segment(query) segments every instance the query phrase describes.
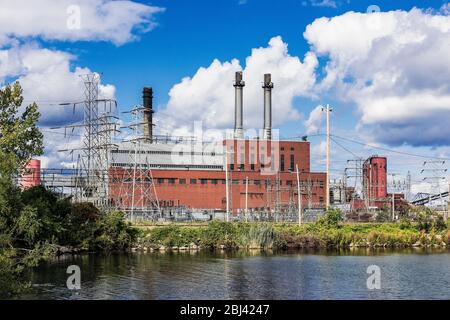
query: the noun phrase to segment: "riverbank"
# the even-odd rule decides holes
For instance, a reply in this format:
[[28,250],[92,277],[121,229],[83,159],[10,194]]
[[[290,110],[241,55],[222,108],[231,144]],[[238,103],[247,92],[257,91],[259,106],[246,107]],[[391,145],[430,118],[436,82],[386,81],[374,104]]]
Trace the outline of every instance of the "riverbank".
[[445,247],[450,246],[450,230],[446,228],[441,230],[420,230],[420,226],[410,223],[374,223],[352,224],[334,224],[313,223],[300,226],[295,224],[279,223],[235,223],[213,222],[207,225],[199,226],[173,225],[156,227],[140,231],[140,235],[134,250],[151,251],[189,251],[221,249],[226,250],[251,249],[267,249],[282,250],[311,248],[316,249],[341,248],[401,248],[424,247]]

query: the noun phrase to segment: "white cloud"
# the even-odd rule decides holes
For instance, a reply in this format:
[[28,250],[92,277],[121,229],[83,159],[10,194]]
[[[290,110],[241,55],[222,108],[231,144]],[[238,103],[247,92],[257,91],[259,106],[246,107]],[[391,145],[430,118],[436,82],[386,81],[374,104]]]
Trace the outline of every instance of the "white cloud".
[[[309,5],[315,7],[320,7],[333,8],[335,9],[342,5],[344,1],[328,0],[306,0],[301,2],[303,6],[307,6]],[[345,0],[345,2],[349,3],[351,1],[349,0]]]
[[[75,115],[72,107],[64,107],[57,105],[62,102],[78,102],[84,100],[84,84],[80,76],[93,72],[86,68],[75,68],[73,71],[70,66],[75,57],[65,52],[59,51],[54,51],[40,47],[36,45],[26,45],[24,46],[18,46],[5,50],[0,50],[0,83],[4,82],[7,77],[12,78],[20,82],[24,92],[24,104],[29,104],[35,101],[38,103],[41,114],[40,124],[45,126],[66,124],[74,120],[80,120],[82,115],[82,109],[77,107]],[[114,98],[115,94],[115,86],[108,85],[101,85],[99,95],[104,98]]]
[[310,113],[309,117],[305,122],[306,134],[310,135],[313,134],[317,134],[322,127],[323,127],[324,119],[324,114],[322,110],[322,106],[317,106],[317,107],[313,109]]
[[413,9],[408,12],[396,11],[367,14],[349,12],[338,17],[318,19],[308,26],[304,34],[316,54],[330,58],[326,66],[326,78],[315,88],[321,92],[335,92],[341,100],[356,104],[360,115],[359,130],[373,136],[373,140],[395,145],[407,144],[416,145],[450,145],[450,126],[448,126],[450,106],[450,45],[450,16],[430,14],[418,9]]
[[328,7],[337,8],[337,4],[336,1],[330,0],[311,0],[310,2],[312,6],[323,7]]
[[215,59],[209,67],[200,67],[193,77],[186,77],[179,83],[172,87],[169,94],[170,98],[166,108],[156,115],[160,126],[159,130],[175,130],[185,132],[185,126],[191,127],[193,121],[203,121],[205,128],[232,128],[234,123],[234,90],[233,85],[234,73],[243,69],[246,86],[244,90],[244,128],[261,128],[263,124],[263,95],[262,82],[264,73],[272,73],[272,79],[275,85],[273,92],[273,120],[275,126],[287,121],[298,120],[300,116],[293,106],[293,98],[311,95],[311,89],[315,83],[315,72],[318,62],[314,54],[308,53],[302,62],[298,57],[289,56],[287,44],[279,37],[275,37],[270,40],[268,47],[253,49],[251,55],[246,58],[245,69],[236,58],[230,62],[221,62]]
[[445,15],[450,15],[450,3],[446,3],[442,5],[440,9],[440,13],[444,14]]
[[[149,31],[156,26],[155,15],[165,9],[132,1],[90,0],[36,0],[32,1],[18,0],[0,0],[0,87],[7,82],[19,81],[24,91],[24,105],[37,101],[41,115],[40,124],[43,128],[45,136],[45,155],[41,157],[45,166],[59,167],[63,162],[67,162],[67,154],[58,153],[57,149],[66,149],[69,145],[73,147],[80,145],[80,137],[74,140],[71,131],[67,137],[60,133],[49,132],[48,126],[60,126],[82,120],[83,115],[82,104],[75,109],[70,106],[59,106],[63,102],[80,102],[84,100],[84,85],[81,76],[95,71],[75,65],[76,57],[69,53],[43,47],[47,41],[108,41],[118,45],[134,40],[140,34]],[[110,84],[99,84],[99,98],[115,98],[115,87]],[[45,40],[39,45],[35,40]]]
[[[81,40],[110,41],[116,44],[120,45],[135,39],[137,31],[146,32],[155,27],[156,23],[154,18],[155,14],[162,12],[165,9],[132,1],[90,0],[7,0],[0,0],[0,45],[5,45],[13,38],[22,39],[30,37],[37,37],[47,40],[61,40],[76,41]],[[73,6],[77,6],[78,10],[72,11]]]

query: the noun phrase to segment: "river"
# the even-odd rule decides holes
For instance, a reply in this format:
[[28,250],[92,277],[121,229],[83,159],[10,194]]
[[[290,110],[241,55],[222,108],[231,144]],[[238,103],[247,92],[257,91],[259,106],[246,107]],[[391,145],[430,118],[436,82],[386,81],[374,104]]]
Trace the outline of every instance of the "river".
[[[66,256],[45,264],[33,271],[31,278],[33,285],[33,292],[19,298],[26,299],[203,299],[366,299],[450,299],[450,251],[410,249],[399,251],[380,250],[376,251],[364,250],[316,252],[303,252],[276,254],[255,252],[221,253],[174,253],[170,254],[150,253],[135,253],[125,254]],[[67,275],[66,270],[69,265],[78,265],[81,271],[81,289],[77,291],[68,290],[66,286]],[[378,266],[380,271],[380,289],[368,290],[367,281],[371,274],[367,274],[367,268],[372,265]]]

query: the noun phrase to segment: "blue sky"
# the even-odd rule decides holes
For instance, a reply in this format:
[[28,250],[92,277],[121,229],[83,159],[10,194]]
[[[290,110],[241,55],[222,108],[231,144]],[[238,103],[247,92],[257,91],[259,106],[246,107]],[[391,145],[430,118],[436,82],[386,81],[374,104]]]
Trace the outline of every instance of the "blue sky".
[[[262,122],[260,93],[255,86],[265,71],[273,73],[275,85],[274,108],[276,124],[284,138],[309,134],[313,143],[313,168],[323,171],[323,117],[317,109],[321,104],[330,103],[335,108],[332,116],[333,132],[338,136],[355,139],[363,144],[342,140],[333,147],[335,177],[339,177],[345,166],[345,161],[357,155],[363,157],[376,153],[390,156],[391,169],[403,177],[409,169],[421,179],[418,173],[426,157],[450,159],[450,130],[448,126],[450,106],[450,64],[448,60],[450,35],[450,5],[444,0],[423,1],[305,0],[271,1],[267,0],[189,1],[178,0],[142,1],[78,0],[71,1],[35,0],[32,6],[25,6],[25,0],[0,0],[0,7],[4,7],[17,14],[3,17],[0,11],[0,84],[18,79],[24,84],[26,100],[41,102],[44,123],[70,123],[71,111],[63,112],[51,104],[60,101],[73,101],[83,96],[77,75],[87,70],[102,73],[102,91],[117,98],[122,112],[139,103],[143,86],[153,86],[155,93],[156,118],[170,125],[160,131],[183,132],[196,120],[203,120],[208,126],[221,129],[232,126],[232,73],[242,68],[248,81],[246,89],[247,126],[258,127]],[[77,3],[81,8],[82,29],[73,31],[66,28],[66,7]],[[61,140],[48,135],[48,161],[53,165],[64,160],[54,152]],[[35,17],[33,24],[23,25],[21,16],[28,8]],[[421,155],[417,157],[391,152],[386,149]],[[376,5],[382,14],[367,13]]]
[[[239,0],[212,1],[208,0],[185,1],[181,0],[169,0],[165,1],[136,1],[166,8],[165,12],[157,16],[158,27],[148,33],[140,35],[140,40],[119,46],[106,42],[51,43],[55,48],[72,52],[78,56],[76,64],[85,66],[103,73],[103,78],[105,82],[114,84],[117,88],[117,98],[123,108],[140,102],[140,91],[145,84],[155,87],[155,105],[165,105],[168,100],[168,92],[172,86],[186,76],[193,75],[199,67],[208,65],[216,58],[222,61],[226,61],[236,58],[243,62],[253,48],[265,46],[271,37],[281,35],[289,45],[289,50],[292,55],[302,56],[310,49],[303,37],[304,28],[317,18],[336,16],[348,11],[365,12],[374,1],[343,1],[337,8],[306,5],[300,0],[273,1],[269,0],[247,0],[245,4],[240,4]],[[440,0],[428,1],[375,1],[383,11],[402,9],[409,10],[414,7],[439,9],[444,1]]]

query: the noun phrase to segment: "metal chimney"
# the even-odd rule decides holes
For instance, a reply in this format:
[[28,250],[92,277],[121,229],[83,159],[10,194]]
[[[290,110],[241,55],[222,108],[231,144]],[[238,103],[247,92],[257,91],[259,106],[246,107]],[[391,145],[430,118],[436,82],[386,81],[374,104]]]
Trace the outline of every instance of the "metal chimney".
[[243,122],[243,88],[245,87],[245,83],[243,80],[243,75],[242,71],[235,73],[235,80],[234,84],[235,90],[235,116],[234,139],[244,139]]
[[153,139],[153,122],[152,120],[154,111],[153,110],[153,89],[149,87],[145,87],[143,91],[143,95],[144,121],[143,126],[144,124],[144,139],[149,142],[152,143]]
[[264,122],[263,139],[270,140],[272,137],[272,90],[274,86],[274,85],[271,80],[271,74],[265,74],[264,77],[264,83],[263,87],[264,91]]

